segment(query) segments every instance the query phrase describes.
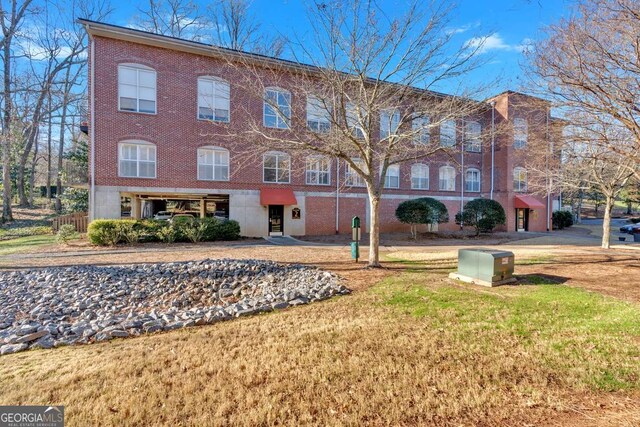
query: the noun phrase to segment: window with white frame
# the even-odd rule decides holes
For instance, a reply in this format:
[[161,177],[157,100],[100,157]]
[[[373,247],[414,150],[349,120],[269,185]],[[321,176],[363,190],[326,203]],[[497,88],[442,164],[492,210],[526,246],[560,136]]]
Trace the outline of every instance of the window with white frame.
[[479,122],[473,121],[469,121],[465,123],[465,150],[471,152],[480,152],[482,144],[481,135],[481,126]]
[[415,143],[424,144],[429,144],[430,140],[430,118],[427,116],[420,116],[412,118],[412,129],[414,136],[413,138]]
[[[361,187],[365,186],[365,182],[363,178],[353,169],[349,163],[346,163],[345,168],[345,182],[347,186]],[[366,164],[360,159],[351,159],[360,169],[366,173]]]
[[390,165],[387,169],[385,176],[384,187],[387,188],[399,188],[400,184],[400,169],[399,165]]
[[122,64],[118,66],[118,85],[119,111],[125,111],[156,114],[156,71],[151,68],[142,65],[134,64]]
[[290,183],[290,174],[291,162],[290,157],[287,153],[273,152],[264,154],[263,159],[263,181],[273,183]]
[[346,105],[346,112],[347,125],[351,130],[353,135],[357,138],[364,139],[364,130],[362,126],[361,119],[363,122],[366,118],[366,113],[361,109],[351,102]]
[[429,188],[429,167],[424,164],[414,164],[411,168],[411,189],[428,190]]
[[479,170],[470,168],[466,170],[465,175],[465,191],[470,192],[480,192],[481,175]]
[[388,138],[392,135],[396,134],[399,126],[400,120],[400,112],[396,109],[391,109],[387,110],[380,111],[380,139],[384,139]]
[[442,166],[439,170],[439,191],[455,191],[455,184],[456,172],[453,166]]
[[526,192],[528,187],[527,180],[527,170],[521,167],[516,167],[513,171],[513,181],[514,191],[519,192]]
[[329,158],[322,156],[309,156],[306,161],[306,184],[313,185],[330,185],[330,162]]
[[229,153],[227,149],[216,147],[202,147],[197,150],[198,164],[198,180],[229,181]]
[[223,122],[230,122],[230,87],[228,82],[218,77],[205,76],[198,78],[197,84],[198,88],[198,118],[204,120],[209,120]]
[[514,121],[514,145],[513,143],[514,148],[522,148],[527,145],[528,135],[528,126],[527,121],[523,118],[515,118]]
[[290,125],[291,115],[291,93],[285,90],[276,88],[268,88],[265,90],[264,111],[264,123],[265,127],[283,129],[288,129]]
[[446,147],[454,147],[456,144],[456,124],[455,120],[446,120],[441,123],[440,128],[440,145]]
[[156,145],[143,141],[124,141],[119,144],[119,177],[146,178],[156,178]]
[[329,132],[331,125],[330,117],[331,118],[329,107],[323,100],[314,96],[307,96],[307,125],[308,129],[318,133],[325,133]]

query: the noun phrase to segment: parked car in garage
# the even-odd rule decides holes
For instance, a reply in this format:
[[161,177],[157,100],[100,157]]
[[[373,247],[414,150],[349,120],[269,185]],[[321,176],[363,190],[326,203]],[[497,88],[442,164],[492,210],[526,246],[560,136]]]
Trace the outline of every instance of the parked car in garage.
[[630,224],[620,227],[619,231],[622,233],[626,233],[633,234],[637,232],[640,232],[640,223],[638,224]]
[[196,217],[192,214],[185,213],[181,213],[179,214],[174,214],[169,220],[169,222],[173,222],[177,220],[181,222],[181,218],[186,219],[186,218],[193,219]]
[[171,211],[160,211],[154,215],[154,219],[157,220],[168,220],[172,218],[173,214]]

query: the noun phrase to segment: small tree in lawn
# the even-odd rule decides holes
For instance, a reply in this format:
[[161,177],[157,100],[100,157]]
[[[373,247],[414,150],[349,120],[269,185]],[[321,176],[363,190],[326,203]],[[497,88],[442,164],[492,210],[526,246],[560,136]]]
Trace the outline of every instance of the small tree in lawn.
[[497,201],[488,199],[478,198],[466,203],[463,211],[456,214],[456,222],[461,223],[466,226],[474,226],[477,236],[482,232],[490,232],[498,225],[502,225],[506,224],[506,215],[503,208]]
[[417,226],[420,224],[431,224],[448,222],[448,212],[445,205],[433,198],[417,198],[419,199],[405,201],[399,204],[396,210],[396,216],[399,221],[403,223],[410,224],[411,228],[411,235],[414,240],[417,236]]

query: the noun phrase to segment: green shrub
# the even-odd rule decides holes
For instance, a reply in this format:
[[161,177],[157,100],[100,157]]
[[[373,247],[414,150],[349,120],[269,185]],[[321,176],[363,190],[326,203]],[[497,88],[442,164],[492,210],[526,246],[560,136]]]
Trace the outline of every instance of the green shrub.
[[559,210],[553,212],[552,217],[552,224],[555,229],[562,229],[567,228],[573,225],[573,214],[569,211]]
[[478,198],[466,203],[462,212],[458,212],[455,217],[456,223],[474,227],[476,231],[476,237],[482,232],[490,232],[498,225],[504,225],[506,222],[506,215],[503,208],[497,201],[483,198]]
[[75,226],[71,224],[65,224],[60,226],[58,231],[56,235],[56,242],[59,244],[67,244],[69,241],[77,239],[81,236],[76,230]]
[[70,187],[66,187],[63,191],[63,193],[59,196],[64,213],[83,212],[88,211],[88,203],[89,199],[88,190],[84,189]]
[[630,218],[630,221],[634,224],[640,223],[640,218],[636,217],[634,218]]
[[157,241],[168,243],[179,241],[193,241],[191,242],[222,240],[234,240],[240,238],[240,227],[237,221],[220,221],[214,218],[197,219],[185,217],[180,218],[186,218],[172,223],[166,221],[148,220],[95,220],[90,223],[87,234],[89,240],[92,244],[104,246],[125,242],[129,243]]
[[416,226],[419,224],[429,224],[444,223],[449,221],[448,212],[446,206],[441,202],[432,198],[427,197],[404,201],[399,204],[396,210],[395,215],[399,221],[411,225],[411,233],[413,238],[416,239]]

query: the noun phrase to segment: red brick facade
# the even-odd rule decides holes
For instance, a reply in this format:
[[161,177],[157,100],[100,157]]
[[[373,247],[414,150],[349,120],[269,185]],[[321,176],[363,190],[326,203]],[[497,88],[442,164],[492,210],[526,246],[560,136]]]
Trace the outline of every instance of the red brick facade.
[[[366,228],[367,208],[366,191],[362,188],[349,188],[344,185],[344,164],[339,167],[340,182],[336,185],[337,160],[332,160],[330,185],[305,185],[305,159],[293,157],[290,184],[267,184],[263,182],[263,167],[260,156],[249,157],[223,135],[230,129],[241,130],[247,114],[262,117],[263,103],[245,95],[233,82],[237,77],[222,59],[181,50],[171,45],[164,48],[133,41],[128,37],[107,36],[88,27],[92,40],[93,114],[94,122],[90,124],[95,158],[94,199],[91,204],[93,217],[118,217],[121,212],[114,212],[117,196],[134,192],[169,195],[173,192],[193,191],[195,195],[213,193],[249,196],[247,201],[231,202],[231,217],[240,219],[254,214],[234,212],[234,206],[248,206],[250,198],[263,187],[290,187],[299,199],[304,198],[301,220],[305,234],[331,234],[336,232],[336,211],[339,216],[339,233],[349,232],[351,217],[358,214]],[[460,209],[460,199],[463,182],[460,165],[441,155],[422,162],[429,165],[429,190],[411,190],[411,164],[400,165],[400,185],[398,189],[386,189],[381,208],[382,231],[403,231],[408,228],[395,219],[395,208],[401,201],[416,197],[430,196],[441,199],[449,210],[451,223],[441,225],[440,229],[455,229],[454,216]],[[118,65],[126,63],[140,64],[154,69],[157,76],[156,115],[118,111]],[[512,169],[518,165],[520,153],[512,147],[513,135],[508,132],[498,133],[495,141],[494,196],[504,207],[508,217],[507,230],[515,230],[515,213]],[[230,121],[227,125],[197,119],[197,78],[204,75],[219,76],[231,82]],[[118,144],[125,140],[142,140],[156,145],[156,178],[123,178],[118,173]],[[491,139],[492,113],[489,105],[484,116],[473,118],[482,124],[483,144],[481,153],[464,153],[464,169],[473,167],[481,171],[481,192],[465,193],[465,201],[478,197],[490,197],[491,179]],[[200,181],[197,174],[197,148],[209,145],[226,148],[230,151],[229,181]],[[517,116],[536,122],[547,115],[547,108],[529,107],[521,95],[508,92],[495,97],[495,124],[499,126]],[[447,163],[457,169],[455,191],[438,191],[439,167]],[[543,231],[547,229],[547,212],[535,211],[530,216],[529,231]],[[306,101],[292,93],[292,109],[304,109]],[[462,120],[458,125],[457,142],[461,141]],[[304,124],[293,122],[291,133]],[[262,212],[258,206],[251,206],[252,212]],[[529,125],[530,133],[539,131]],[[262,230],[247,234],[263,234]],[[285,234],[289,234],[285,223]]]

